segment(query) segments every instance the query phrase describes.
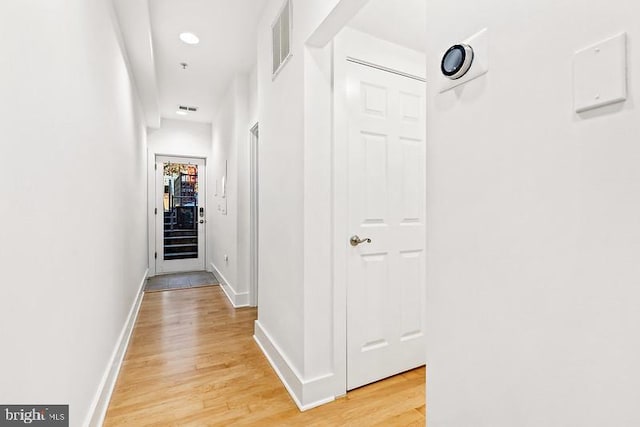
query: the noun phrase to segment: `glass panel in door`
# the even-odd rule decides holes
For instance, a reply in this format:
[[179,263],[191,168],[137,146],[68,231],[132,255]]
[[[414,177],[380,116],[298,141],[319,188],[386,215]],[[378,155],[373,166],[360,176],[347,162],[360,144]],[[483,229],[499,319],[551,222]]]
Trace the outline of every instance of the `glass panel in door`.
[[164,184],[163,203],[164,226],[163,255],[165,261],[199,258],[198,227],[198,165],[163,162],[163,180]]

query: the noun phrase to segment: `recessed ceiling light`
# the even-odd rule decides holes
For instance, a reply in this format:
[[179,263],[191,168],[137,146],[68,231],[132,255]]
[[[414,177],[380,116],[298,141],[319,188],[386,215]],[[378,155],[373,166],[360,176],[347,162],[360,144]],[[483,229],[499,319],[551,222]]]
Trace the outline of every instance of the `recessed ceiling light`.
[[176,114],[179,115],[184,116],[188,114],[187,111],[181,110],[176,111]]
[[190,32],[184,32],[179,35],[180,40],[187,44],[194,45],[198,44],[200,40],[199,39],[196,35]]

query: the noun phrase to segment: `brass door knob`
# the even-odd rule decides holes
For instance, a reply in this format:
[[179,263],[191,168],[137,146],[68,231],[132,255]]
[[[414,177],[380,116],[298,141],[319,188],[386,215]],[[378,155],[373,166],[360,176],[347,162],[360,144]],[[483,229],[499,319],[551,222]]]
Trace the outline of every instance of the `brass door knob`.
[[350,238],[350,242],[351,246],[355,247],[363,243],[371,243],[371,239],[369,238],[360,239],[358,235],[355,235]]

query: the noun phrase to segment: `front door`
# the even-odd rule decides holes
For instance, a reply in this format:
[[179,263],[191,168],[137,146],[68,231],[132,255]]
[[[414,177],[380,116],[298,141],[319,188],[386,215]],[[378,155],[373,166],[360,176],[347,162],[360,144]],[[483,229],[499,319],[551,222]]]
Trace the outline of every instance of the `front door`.
[[349,390],[420,366],[425,363],[425,166],[425,83],[411,78],[355,63],[349,62],[347,68],[348,135],[349,169],[348,176],[350,245],[347,263],[347,386]]
[[201,271],[205,269],[205,214],[205,159],[157,156],[156,161],[156,206],[155,210],[156,226],[156,270],[157,274],[193,271]]

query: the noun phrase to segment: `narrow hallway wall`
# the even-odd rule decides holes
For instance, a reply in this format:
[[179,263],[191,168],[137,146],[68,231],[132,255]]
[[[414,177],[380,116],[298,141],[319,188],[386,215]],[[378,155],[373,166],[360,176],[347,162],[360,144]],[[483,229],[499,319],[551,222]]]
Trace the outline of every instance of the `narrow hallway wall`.
[[[214,171],[212,220],[211,227],[213,233],[211,266],[216,272],[227,295],[235,306],[245,306],[249,304],[249,278],[250,274],[249,255],[249,141],[249,107],[250,99],[256,99],[256,86],[252,83],[249,75],[241,73],[235,76],[229,87],[213,123],[212,140],[212,167]],[[225,174],[226,169],[224,198],[222,194],[222,178]]]
[[0,330],[2,377],[0,384],[0,403],[70,404],[70,422],[73,427],[86,423],[93,403],[147,270],[146,134],[139,103],[127,69],[110,1],[58,0],[31,2],[11,0],[0,3],[0,49],[4,61],[0,71],[0,152],[3,179],[0,215]]

